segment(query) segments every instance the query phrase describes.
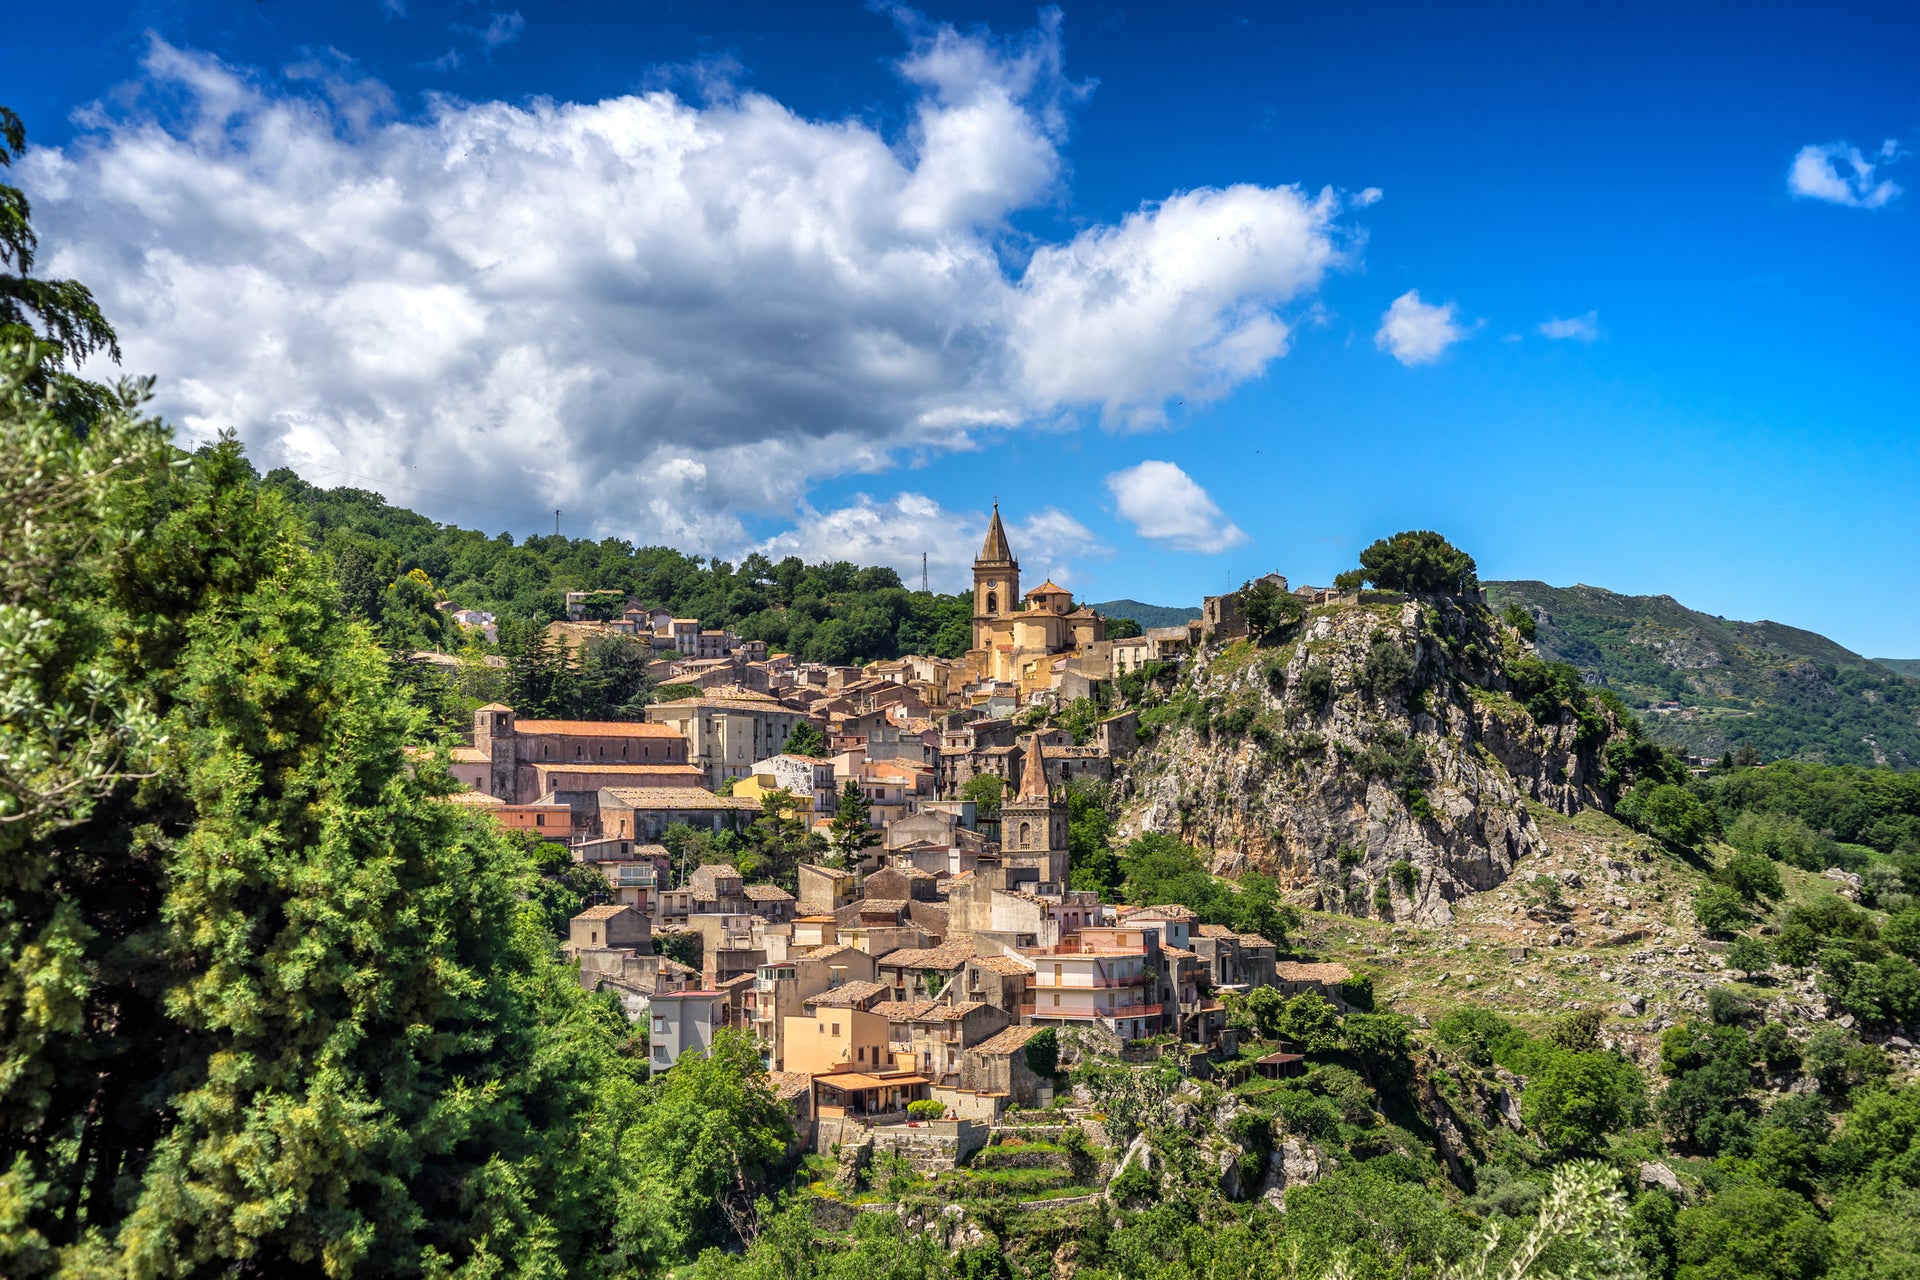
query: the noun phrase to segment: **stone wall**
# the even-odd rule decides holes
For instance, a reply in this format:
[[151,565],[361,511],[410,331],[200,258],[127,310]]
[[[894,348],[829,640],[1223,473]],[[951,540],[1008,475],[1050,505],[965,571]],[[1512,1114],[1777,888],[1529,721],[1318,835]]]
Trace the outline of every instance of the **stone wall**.
[[965,1120],[944,1120],[915,1125],[876,1126],[870,1133],[873,1153],[890,1152],[905,1157],[917,1173],[928,1174],[951,1170],[986,1144],[989,1129],[987,1125]]

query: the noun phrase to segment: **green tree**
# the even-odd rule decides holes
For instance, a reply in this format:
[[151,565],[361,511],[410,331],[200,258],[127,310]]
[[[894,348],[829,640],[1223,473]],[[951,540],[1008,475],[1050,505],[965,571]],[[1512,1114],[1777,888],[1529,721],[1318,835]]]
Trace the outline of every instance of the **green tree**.
[[1765,942],[1751,935],[1742,935],[1734,940],[1725,957],[1729,968],[1749,976],[1763,972],[1771,966],[1772,956]]
[[1697,849],[1716,831],[1715,815],[1689,790],[1671,783],[1635,786],[1621,797],[1616,807],[1618,817],[1674,849],[1687,852]]
[[1736,891],[1724,885],[1709,885],[1695,894],[1694,909],[1696,921],[1702,930],[1711,935],[1728,935],[1749,924],[1750,917],[1746,903]]
[[1478,1067],[1487,1067],[1493,1064],[1496,1052],[1517,1034],[1511,1023],[1497,1013],[1477,1005],[1461,1005],[1452,1010],[1435,1025],[1435,1036],[1440,1043],[1461,1054],[1469,1064]]
[[857,778],[849,777],[843,785],[836,811],[829,824],[829,846],[842,865],[851,867],[861,856],[863,850],[880,842],[881,834],[871,823],[871,806]]
[[[35,663],[31,682],[10,681],[0,954],[0,1158],[9,1225],[0,1235],[0,1273],[32,1276],[53,1266],[164,1277],[250,1268],[287,1274],[502,1267],[593,1274],[605,1268],[621,1181],[611,1145],[637,1103],[637,1083],[617,1055],[625,1021],[556,963],[527,860],[484,819],[442,802],[452,780],[404,755],[423,729],[363,626],[345,621],[329,577],[277,497],[262,492],[230,439],[188,458],[168,455],[161,430],[116,408],[95,420],[83,444],[50,421],[47,400],[25,396],[18,364],[8,368],[4,450],[37,449],[55,484],[40,547],[70,539],[63,563],[25,597],[9,594],[0,626],[39,612],[43,639],[25,655],[0,644],[0,661]],[[47,712],[62,718],[67,761],[21,775],[33,727]],[[97,669],[108,700],[20,703]],[[98,730],[118,746],[71,757]],[[0,494],[9,519],[33,493]]]
[[1732,1185],[1705,1202],[1681,1211],[1674,1226],[1678,1265],[1676,1280],[1813,1280],[1824,1272],[1832,1253],[1831,1233],[1806,1200],[1790,1191],[1751,1185]]
[[801,720],[796,723],[786,741],[784,749],[787,754],[824,759],[829,755],[827,742],[819,727],[809,720]]
[[1044,1027],[1029,1038],[1024,1047],[1024,1056],[1028,1068],[1044,1080],[1050,1078],[1058,1071],[1059,1057],[1058,1033],[1051,1027]]
[[1307,610],[1304,602],[1290,593],[1281,589],[1278,584],[1264,579],[1246,582],[1237,594],[1240,611],[1247,624],[1250,636],[1259,644],[1271,643],[1284,635],[1304,619]]
[[743,875],[751,880],[765,879],[791,892],[798,891],[797,868],[826,848],[825,843],[808,831],[805,823],[798,815],[799,800],[786,790],[774,789],[761,796],[761,811],[744,832],[742,855],[735,860]]
[[1773,860],[1763,855],[1746,852],[1737,852],[1715,873],[1715,879],[1733,889],[1747,902],[1779,898],[1784,890],[1778,867]]
[[627,1207],[632,1215],[653,1217],[668,1247],[660,1251],[671,1257],[727,1240],[753,1221],[755,1202],[784,1161],[794,1131],[786,1109],[771,1092],[752,1034],[731,1029],[718,1030],[707,1054],[685,1055],[653,1084],[644,1113],[622,1139],[622,1151],[640,1180]]
[[1304,1053],[1328,1052],[1340,1044],[1340,1017],[1334,1005],[1316,992],[1305,991],[1289,999],[1275,1022],[1275,1029],[1281,1037],[1293,1043]]
[[1597,1155],[1606,1149],[1608,1134],[1621,1130],[1638,1106],[1638,1074],[1631,1066],[1603,1051],[1553,1053],[1544,1068],[1530,1077],[1521,1100],[1522,1119],[1552,1154],[1558,1157]]
[[1337,576],[1336,585],[1345,591],[1367,584],[1385,590],[1432,594],[1465,594],[1479,589],[1474,558],[1450,544],[1442,535],[1431,531],[1405,531],[1374,542],[1359,554],[1360,568]]
[[[31,205],[23,191],[8,183],[0,183],[0,351],[15,350],[25,353],[16,375],[28,397],[46,404],[50,413],[66,425],[77,426],[121,404],[119,393],[81,379],[71,374],[87,357],[103,351],[117,364],[121,357],[116,335],[87,287],[77,281],[41,279],[32,275],[38,252],[38,238],[31,224]],[[25,128],[15,112],[0,105],[0,168],[10,168],[25,148]]]
[[960,799],[974,801],[978,819],[984,821],[997,820],[1006,789],[1005,781],[997,775],[983,773],[971,778],[960,790]]

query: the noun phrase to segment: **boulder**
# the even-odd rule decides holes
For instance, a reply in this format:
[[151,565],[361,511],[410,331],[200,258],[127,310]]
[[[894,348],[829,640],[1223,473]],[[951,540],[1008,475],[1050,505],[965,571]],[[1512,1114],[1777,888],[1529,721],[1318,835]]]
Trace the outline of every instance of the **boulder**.
[[1648,1188],[1659,1187],[1678,1197],[1683,1194],[1681,1184],[1673,1171],[1662,1162],[1642,1162],[1639,1167],[1639,1178],[1642,1186]]

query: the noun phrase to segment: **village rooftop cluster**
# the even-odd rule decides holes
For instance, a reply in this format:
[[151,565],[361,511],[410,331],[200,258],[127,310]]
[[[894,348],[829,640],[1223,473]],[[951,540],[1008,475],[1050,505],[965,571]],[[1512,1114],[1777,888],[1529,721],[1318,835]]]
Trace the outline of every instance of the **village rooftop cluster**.
[[[1221,995],[1266,986],[1288,996],[1314,990],[1342,1008],[1343,966],[1282,961],[1271,939],[1200,921],[1183,905],[1123,907],[1070,887],[1066,785],[1073,779],[1105,779],[1136,744],[1134,712],[1101,719],[1079,745],[1058,729],[1021,729],[1035,708],[1057,710],[1147,663],[1179,664],[1202,640],[1243,632],[1234,596],[1210,597],[1191,624],[1108,640],[1105,620],[1050,581],[1025,593],[997,508],[974,569],[973,647],[958,661],[914,655],[855,668],[796,664],[763,645],[637,604],[602,622],[584,618],[595,592],[568,596],[573,620],[551,623],[550,635],[571,646],[618,634],[653,646],[657,678],[700,692],[647,706],[645,723],[521,719],[497,702],[476,711],[472,744],[451,751],[457,803],[481,806],[503,823],[560,843],[606,876],[605,900],[573,917],[566,946],[587,989],[616,993],[631,1018],[646,1025],[656,1072],[707,1048],[719,1028],[750,1030],[803,1138],[817,1149],[908,1123],[911,1103],[937,1101],[956,1122],[995,1123],[1009,1106],[1047,1105],[1052,1083],[1029,1068],[1025,1045],[1044,1028],[1069,1031],[1111,1048],[1156,1037],[1232,1052]],[[776,792],[809,827],[825,835],[850,780],[869,806],[873,842],[842,865],[799,865],[796,894],[774,884],[750,884],[730,865],[677,866],[661,839],[676,824],[712,834],[746,829]],[[1005,799],[989,819],[962,792],[981,774],[1002,779]],[[697,967],[660,954],[656,935],[697,936]],[[788,742],[803,723],[824,735],[825,757],[789,753]]]

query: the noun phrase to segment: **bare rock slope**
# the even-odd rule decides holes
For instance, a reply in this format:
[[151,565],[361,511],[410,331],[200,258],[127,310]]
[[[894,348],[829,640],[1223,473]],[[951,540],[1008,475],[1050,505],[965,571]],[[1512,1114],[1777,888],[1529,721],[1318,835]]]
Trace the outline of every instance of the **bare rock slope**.
[[1277,875],[1307,906],[1431,925],[1450,921],[1453,901],[1501,884],[1522,858],[1539,851],[1543,838],[1522,799],[1565,813],[1611,804],[1601,776],[1604,743],[1619,727],[1599,704],[1555,704],[1539,720],[1510,693],[1509,664],[1528,655],[1519,636],[1474,601],[1373,596],[1317,607],[1279,644],[1260,648],[1244,640],[1203,650],[1163,705],[1144,714],[1152,735],[1118,779],[1123,832],[1170,832],[1213,854],[1215,870],[1229,875],[1255,869]]

